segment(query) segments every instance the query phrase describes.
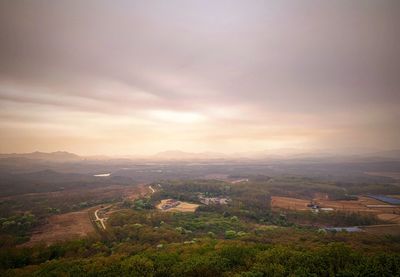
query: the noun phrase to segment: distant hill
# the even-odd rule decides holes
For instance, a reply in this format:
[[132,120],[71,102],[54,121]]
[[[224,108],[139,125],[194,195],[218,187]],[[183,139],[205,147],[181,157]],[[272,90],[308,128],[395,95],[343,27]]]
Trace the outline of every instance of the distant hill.
[[298,159],[313,160],[342,161],[353,160],[357,161],[362,160],[366,161],[387,160],[400,160],[400,150],[393,150],[370,152],[357,153],[358,151],[344,153],[341,151],[325,151],[321,150],[310,152],[293,149],[280,149],[275,151],[270,150],[247,152],[240,152],[229,154],[214,152],[200,152],[196,153],[192,152],[186,152],[178,150],[172,150],[160,152],[148,158],[152,158],[166,160],[201,160],[224,159],[258,159],[265,160],[263,159],[282,160],[300,160]]
[[187,152],[176,150],[168,150],[170,151],[165,151],[155,154],[152,158],[162,159],[175,160],[182,160],[203,159],[222,159],[230,157],[226,154],[214,152],[205,152],[195,153]]
[[171,150],[160,152],[151,156],[123,156],[119,158],[101,155],[91,156],[80,156],[76,154],[64,151],[50,152],[51,153],[42,152],[22,153],[0,154],[0,159],[14,159],[23,161],[27,159],[30,160],[57,162],[75,162],[87,160],[91,161],[112,160],[120,160],[122,161],[136,159],[150,159],[173,160],[206,160],[229,159],[261,159],[284,160],[310,159],[340,161],[352,159],[357,161],[362,160],[366,161],[385,160],[400,160],[400,149],[392,150],[358,153],[350,153],[345,154],[341,152],[327,151],[303,152],[299,150],[286,149],[272,151],[268,150],[262,151],[244,152],[240,152],[228,154],[217,152],[188,152],[177,150]]
[[395,149],[397,150],[391,150],[376,152],[366,154],[365,156],[373,157],[390,158],[396,159],[400,159],[400,149]]
[[82,157],[79,156],[75,154],[63,151],[58,151],[56,152],[47,153],[43,152],[21,153],[22,154],[17,153],[7,154],[0,154],[0,159],[7,158],[22,158],[39,160],[58,161],[62,162],[63,161],[75,161],[82,160]]

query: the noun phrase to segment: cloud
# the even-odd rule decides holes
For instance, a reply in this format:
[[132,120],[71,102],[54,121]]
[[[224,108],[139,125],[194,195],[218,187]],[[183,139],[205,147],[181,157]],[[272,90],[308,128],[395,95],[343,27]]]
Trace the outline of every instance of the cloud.
[[[81,151],[92,137],[90,152],[101,153],[105,147],[92,141],[119,141],[119,147],[108,145],[108,152],[140,151],[147,144],[150,151],[178,148],[233,151],[236,146],[249,151],[273,145],[308,147],[343,147],[355,144],[351,138],[357,137],[368,146],[388,148],[400,146],[394,139],[400,132],[396,124],[399,114],[400,60],[398,31],[400,12],[399,1],[316,2],[312,1],[154,1],[40,1],[4,1],[0,3],[0,105],[0,119],[6,134],[2,136],[3,151],[34,150],[44,148],[46,138],[59,131],[71,138],[71,146],[64,141],[57,146],[57,139],[50,143],[51,147]],[[29,128],[41,127],[43,143],[38,139],[21,148],[9,144],[16,138],[29,140],[33,135]],[[87,138],[77,143],[81,129]]]

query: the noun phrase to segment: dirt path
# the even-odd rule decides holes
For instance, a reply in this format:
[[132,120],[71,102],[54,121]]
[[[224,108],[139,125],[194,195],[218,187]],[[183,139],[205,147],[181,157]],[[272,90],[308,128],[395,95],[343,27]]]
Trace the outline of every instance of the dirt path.
[[[104,207],[98,206],[85,209],[78,211],[55,215],[48,217],[46,223],[34,229],[30,239],[27,243],[21,244],[21,247],[28,246],[32,246],[39,243],[43,243],[50,245],[54,243],[88,236],[89,235],[97,235],[95,225],[99,221],[99,229],[107,230],[107,226],[105,222],[107,218],[113,211],[106,211],[121,203],[115,203]],[[134,200],[140,197],[150,194],[149,189],[150,189],[152,193],[157,192],[152,187],[145,184],[131,188],[127,188],[124,186],[112,186],[99,190],[101,193],[105,193],[111,197],[116,190],[119,194],[121,191],[128,196],[124,199]],[[26,194],[26,197],[50,197],[65,197],[65,192],[52,192],[50,193],[38,193]],[[76,190],[70,193],[77,195],[83,192],[79,190]]]
[[153,186],[149,185],[149,188],[152,192],[152,194],[156,192],[155,191],[152,187]]
[[[95,217],[95,221],[100,222],[101,227],[105,230],[106,230],[106,227],[105,222],[107,219],[107,217],[101,217],[99,216],[99,212],[103,210],[106,210],[112,207],[114,205],[110,205],[105,207],[97,209],[94,213]],[[141,185],[138,192],[134,195],[130,195],[128,198],[129,199],[135,199],[139,196],[141,196],[146,193],[144,191],[145,185]],[[151,195],[152,194],[156,192],[152,187],[150,184],[148,187],[151,191]],[[118,204],[117,202],[116,204]]]
[[106,230],[106,226],[104,222],[107,218],[101,218],[98,216],[98,212],[102,210],[105,210],[111,207],[113,205],[109,205],[109,206],[97,209],[94,214],[97,222],[98,221],[99,221],[103,229]]

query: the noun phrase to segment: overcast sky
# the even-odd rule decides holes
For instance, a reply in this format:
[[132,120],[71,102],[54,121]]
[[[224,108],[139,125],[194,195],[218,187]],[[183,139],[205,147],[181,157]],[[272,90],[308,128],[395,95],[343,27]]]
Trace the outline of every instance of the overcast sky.
[[66,150],[80,154],[149,154],[166,150],[236,152],[286,148],[344,150],[354,148],[389,149],[400,148],[400,1],[339,1],[187,1],[78,1],[70,0],[46,1],[0,0],[0,152],[17,152]]

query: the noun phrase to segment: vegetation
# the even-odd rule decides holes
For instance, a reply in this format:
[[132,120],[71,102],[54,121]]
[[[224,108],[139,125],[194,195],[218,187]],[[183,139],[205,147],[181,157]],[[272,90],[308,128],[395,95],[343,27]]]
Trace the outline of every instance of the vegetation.
[[[367,255],[351,248],[342,243],[332,243],[312,249],[301,247],[290,247],[282,245],[274,245],[225,240],[221,241],[209,239],[186,244],[171,244],[166,246],[151,248],[145,250],[135,249],[129,254],[123,254],[109,249],[115,249],[99,242],[90,244],[84,241],[64,245],[38,249],[33,252],[20,253],[11,260],[11,255],[1,259],[1,265],[3,269],[3,276],[373,276],[397,276],[400,272],[400,255],[392,253],[374,253]],[[19,268],[28,264],[34,265],[27,267]]]
[[[122,194],[129,186],[125,184],[109,191],[103,190],[104,181],[92,183],[80,175],[72,177],[69,184],[65,181],[63,191],[53,191],[49,182],[44,182],[43,191],[37,194],[19,194],[5,197],[0,203],[1,210],[0,227],[0,275],[5,276],[227,276],[367,276],[393,276],[400,273],[400,237],[341,232],[333,233],[319,231],[322,226],[346,226],[379,224],[383,222],[371,215],[338,211],[314,213],[310,211],[271,210],[271,195],[289,196],[310,199],[317,193],[327,194],[330,199],[354,199],[353,193],[366,190],[376,191],[376,185],[369,183],[361,188],[346,183],[295,176],[268,177],[260,174],[238,174],[229,178],[245,180],[240,182],[194,179],[165,180],[150,184],[157,192],[135,200],[122,199]],[[107,202],[113,211],[106,215],[107,230],[101,230],[101,235],[46,246],[20,247],[15,246],[27,241],[34,227],[42,224],[49,216],[82,209]],[[155,208],[159,201],[168,198],[199,204],[199,208],[194,213],[166,212],[160,211]],[[199,196],[230,199],[226,204],[201,204]],[[80,181],[73,178],[82,178],[84,187],[74,194],[75,183]],[[379,186],[381,190],[394,191],[397,184]],[[33,188],[23,186],[25,191]],[[54,198],[48,196],[53,192]]]

